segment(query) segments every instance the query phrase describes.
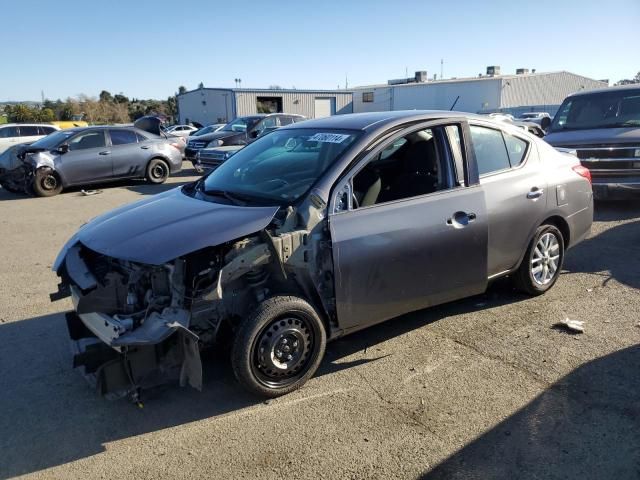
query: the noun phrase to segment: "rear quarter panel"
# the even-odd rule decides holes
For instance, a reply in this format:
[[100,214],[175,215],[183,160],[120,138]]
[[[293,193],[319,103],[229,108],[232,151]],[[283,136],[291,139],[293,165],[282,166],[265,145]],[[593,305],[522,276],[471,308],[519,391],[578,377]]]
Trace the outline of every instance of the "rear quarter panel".
[[589,181],[572,170],[573,166],[581,165],[578,158],[573,155],[559,152],[545,142],[539,142],[540,157],[544,164],[549,186],[548,198],[549,216],[560,216],[568,223],[570,232],[570,239],[567,248],[574,246],[581,241],[589,234],[593,219],[593,195],[591,185]]

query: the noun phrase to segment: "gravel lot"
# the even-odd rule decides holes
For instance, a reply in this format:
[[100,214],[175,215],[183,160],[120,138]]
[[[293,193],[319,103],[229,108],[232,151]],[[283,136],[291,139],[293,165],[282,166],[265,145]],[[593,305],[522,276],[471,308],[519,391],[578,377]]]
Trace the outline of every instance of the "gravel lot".
[[[300,391],[266,403],[243,392],[234,381],[225,357],[206,358],[204,392],[171,386],[146,394],[143,410],[123,401],[111,403],[97,396],[71,367],[63,312],[71,307],[68,300],[51,304],[48,297],[58,283],[50,267],[60,247],[83,222],[111,208],[193,179],[190,170],[161,187],[134,182],[102,187],[102,194],[87,197],[75,190],[53,198],[28,198],[0,192],[0,479],[24,474],[36,478],[328,478],[439,478],[490,479],[537,478],[638,479],[640,473],[640,202],[598,204],[592,237],[569,253],[558,284],[545,296],[533,299],[513,293],[506,282],[498,282],[485,295],[401,317],[331,344],[319,373]],[[551,327],[566,316],[585,321],[585,334],[572,335]]]

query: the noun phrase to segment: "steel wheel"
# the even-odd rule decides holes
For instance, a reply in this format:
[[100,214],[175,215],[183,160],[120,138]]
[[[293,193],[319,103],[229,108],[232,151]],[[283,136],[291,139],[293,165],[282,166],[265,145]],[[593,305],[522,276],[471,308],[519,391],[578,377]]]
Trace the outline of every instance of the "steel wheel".
[[148,181],[155,184],[160,184],[165,182],[169,176],[170,172],[168,164],[164,161],[160,159],[152,159],[149,164],[147,168],[146,175]]
[[254,311],[248,314],[236,331],[231,354],[232,368],[237,379],[248,390],[265,397],[275,397],[291,392],[300,387],[315,373],[323,357],[326,344],[326,333],[323,321],[313,307],[304,299],[293,296],[275,296],[262,301]]
[[167,175],[167,171],[166,167],[163,163],[159,163],[155,165],[154,165],[152,169],[151,170],[151,175],[154,179],[155,180],[160,180],[166,177]]
[[552,281],[558,271],[560,256],[560,246],[557,238],[552,232],[547,232],[539,238],[534,250],[530,263],[531,274],[535,282],[539,285],[546,285]]
[[302,318],[288,317],[271,322],[262,332],[258,338],[254,347],[252,368],[257,378],[267,387],[283,387],[295,382],[304,370],[309,359],[314,341],[314,333],[307,321]]

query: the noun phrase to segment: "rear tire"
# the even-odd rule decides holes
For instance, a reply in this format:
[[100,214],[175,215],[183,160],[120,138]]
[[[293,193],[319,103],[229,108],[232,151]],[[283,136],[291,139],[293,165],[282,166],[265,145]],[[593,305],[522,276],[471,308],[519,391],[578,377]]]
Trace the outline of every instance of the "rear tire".
[[57,173],[47,168],[41,168],[35,172],[32,185],[32,189],[36,196],[47,197],[54,196],[60,193],[63,188],[61,180]]
[[232,368],[237,379],[242,386],[253,393],[267,397],[275,397],[289,393],[301,387],[315,372],[320,364],[324,354],[326,345],[326,334],[323,322],[313,307],[303,299],[291,296],[276,296],[263,301],[250,316],[240,325],[235,337],[231,354]]
[[150,183],[157,184],[162,184],[168,179],[170,172],[169,166],[165,161],[161,159],[155,158],[150,161],[147,167],[146,174],[146,178]]
[[545,224],[538,228],[528,248],[520,266],[513,277],[515,287],[522,292],[532,296],[537,296],[543,294],[553,286],[559,276],[564,258],[564,239],[558,228],[553,225]]

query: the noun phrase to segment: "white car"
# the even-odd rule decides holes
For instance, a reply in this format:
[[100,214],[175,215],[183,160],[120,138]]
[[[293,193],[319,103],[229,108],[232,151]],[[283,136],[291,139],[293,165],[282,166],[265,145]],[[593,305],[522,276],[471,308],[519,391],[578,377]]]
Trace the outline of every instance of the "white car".
[[183,137],[187,137],[193,132],[199,130],[195,127],[190,125],[175,125],[166,129],[167,133],[171,133],[173,135]]
[[45,124],[5,124],[0,126],[0,154],[12,146],[24,143],[30,143],[36,141],[53,132],[60,130],[57,126]]

